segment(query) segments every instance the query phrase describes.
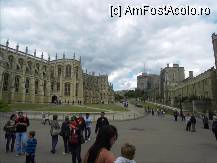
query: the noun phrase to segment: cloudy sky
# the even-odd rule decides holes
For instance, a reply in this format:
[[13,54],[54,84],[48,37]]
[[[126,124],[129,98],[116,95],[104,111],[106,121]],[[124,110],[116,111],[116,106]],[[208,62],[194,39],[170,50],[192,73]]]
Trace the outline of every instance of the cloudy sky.
[[[82,66],[90,72],[109,74],[109,79],[114,85],[114,90],[129,89],[134,89],[136,86],[136,76],[145,70],[149,73],[154,73],[159,74],[161,67],[165,67],[167,63],[178,63],[186,69],[186,75],[189,70],[193,70],[196,75],[206,70],[214,65],[214,59],[211,38],[211,34],[217,31],[217,3],[213,0],[177,0],[173,3],[168,0],[160,0],[156,1],[152,0],[83,0],[76,1],[70,0],[1,0],[1,34],[0,32],[1,44],[5,44],[6,40],[10,39],[10,46],[15,47],[18,42],[22,51],[27,45],[31,54],[37,48],[37,55],[40,57],[42,50],[47,58],[48,53],[54,59],[57,52],[60,58],[64,52],[68,58],[72,58],[74,51],[77,57],[82,56]],[[155,7],[165,5],[170,5],[179,7],[188,5],[194,7],[210,8],[210,15],[194,16],[156,16],[148,14],[141,16],[134,16],[110,17],[110,5],[123,7],[132,6],[140,7],[147,5]]]

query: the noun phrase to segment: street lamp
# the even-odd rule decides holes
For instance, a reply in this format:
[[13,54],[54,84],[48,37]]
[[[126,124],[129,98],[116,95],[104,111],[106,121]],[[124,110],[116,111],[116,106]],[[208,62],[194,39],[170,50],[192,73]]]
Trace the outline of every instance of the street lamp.
[[180,113],[182,117],[183,115],[183,114],[181,102],[181,95],[179,95],[179,103]]

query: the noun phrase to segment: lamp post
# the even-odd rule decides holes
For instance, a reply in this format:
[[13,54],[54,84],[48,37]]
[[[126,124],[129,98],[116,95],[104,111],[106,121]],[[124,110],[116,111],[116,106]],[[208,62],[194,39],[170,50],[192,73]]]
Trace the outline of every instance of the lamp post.
[[181,101],[182,99],[180,94],[179,96],[179,105],[180,111],[180,115],[183,116],[182,105],[181,106]]

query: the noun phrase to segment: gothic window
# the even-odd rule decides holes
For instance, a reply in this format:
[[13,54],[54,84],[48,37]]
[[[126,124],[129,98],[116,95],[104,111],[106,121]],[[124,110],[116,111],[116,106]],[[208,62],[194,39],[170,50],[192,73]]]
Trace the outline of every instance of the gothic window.
[[28,65],[30,72],[32,68],[32,62],[30,61],[29,60],[27,64]]
[[78,66],[76,66],[75,69],[76,79],[78,79]]
[[44,71],[43,73],[43,77],[45,78],[46,77],[46,73]]
[[61,75],[61,68],[62,67],[58,66],[58,77],[62,76]]
[[13,67],[13,59],[14,61],[13,56],[10,56],[8,57],[10,69],[11,68]]
[[65,87],[64,94],[66,96],[70,96],[70,83],[65,83]]
[[76,83],[76,89],[75,96],[78,96],[78,89],[79,85],[80,84]]
[[54,68],[52,66],[51,71],[51,78],[54,78]]
[[0,59],[3,60],[4,56],[3,52],[0,52]]
[[51,82],[51,91],[54,91],[54,82]]
[[60,91],[60,83],[58,81],[57,86],[57,91]]
[[47,67],[45,66],[43,66],[44,73],[45,72],[47,71]]
[[18,61],[19,64],[21,69],[23,68],[23,62],[24,62],[22,58],[19,58]]
[[19,88],[20,78],[21,77],[17,76],[15,78],[15,92],[19,92]]
[[25,85],[25,91],[27,95],[29,92],[29,86],[30,82],[28,78],[26,78]]
[[46,81],[44,81],[43,88],[44,96],[46,96],[46,89],[47,85]]
[[8,73],[4,73],[3,78],[3,91],[8,91],[9,89],[9,74]]
[[35,82],[35,94],[38,94],[39,85],[39,81],[37,79]]
[[66,72],[65,76],[70,78],[71,76],[71,65],[67,65],[66,68]]
[[20,67],[17,63],[16,68],[16,70],[20,70]]
[[40,66],[38,62],[36,65],[36,69],[39,71],[40,70]]

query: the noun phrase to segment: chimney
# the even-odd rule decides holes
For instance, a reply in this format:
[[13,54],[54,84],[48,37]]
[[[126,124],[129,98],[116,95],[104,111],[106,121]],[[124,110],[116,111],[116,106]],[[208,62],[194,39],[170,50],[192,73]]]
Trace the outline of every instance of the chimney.
[[193,71],[189,71],[189,78],[192,79],[193,77]]
[[169,67],[169,64],[167,64],[167,67]]

